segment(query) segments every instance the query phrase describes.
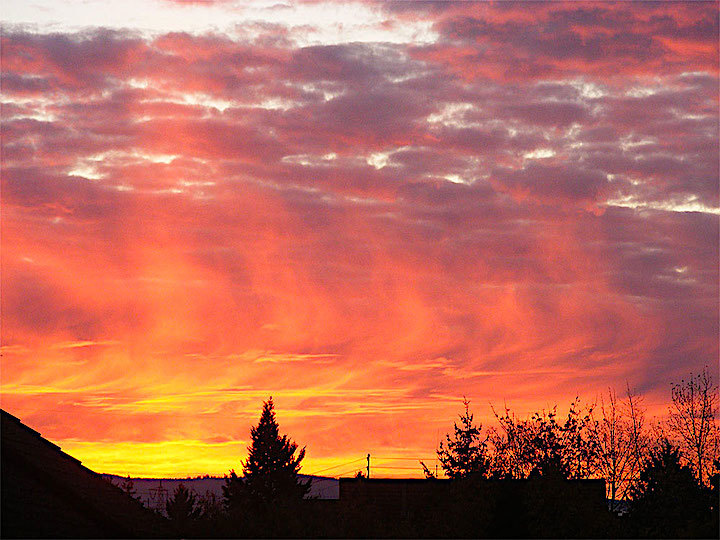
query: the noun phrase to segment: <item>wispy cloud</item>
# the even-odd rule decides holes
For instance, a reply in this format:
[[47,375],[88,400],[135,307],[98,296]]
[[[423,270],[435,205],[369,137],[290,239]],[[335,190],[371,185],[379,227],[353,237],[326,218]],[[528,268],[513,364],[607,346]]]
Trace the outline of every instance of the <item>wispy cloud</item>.
[[[176,448],[179,475],[205,442],[227,437],[211,459],[232,459],[268,394],[275,396],[282,426],[321,464],[372,448],[425,455],[435,447],[436,430],[447,430],[462,394],[474,399],[480,417],[490,417],[488,402],[508,401],[523,410],[630,382],[660,404],[670,381],[706,364],[716,367],[718,352],[718,30],[715,3],[349,3],[336,13],[371,12],[373,29],[351,24],[331,36],[305,14],[332,7],[313,2],[271,12],[259,4],[232,29],[179,32],[122,27],[5,26],[2,39],[2,243],[3,405],[53,440],[66,441],[100,468],[123,462],[133,473],[153,461],[128,462],[131,444],[172,445],[184,440],[199,442]],[[163,1],[161,10],[226,14],[239,8],[232,1],[186,6]],[[114,458],[94,462],[115,443]],[[412,40],[404,26],[424,36]]]

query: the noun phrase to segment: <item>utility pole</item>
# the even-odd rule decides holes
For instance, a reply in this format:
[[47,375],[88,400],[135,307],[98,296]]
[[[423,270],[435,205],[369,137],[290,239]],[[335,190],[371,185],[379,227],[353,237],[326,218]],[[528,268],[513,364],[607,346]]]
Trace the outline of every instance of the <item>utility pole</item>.
[[367,477],[369,480],[370,476],[370,455],[368,452],[367,457]]
[[150,507],[164,513],[168,496],[168,490],[162,486],[162,480],[159,480],[158,487],[150,489],[150,496],[148,502]]

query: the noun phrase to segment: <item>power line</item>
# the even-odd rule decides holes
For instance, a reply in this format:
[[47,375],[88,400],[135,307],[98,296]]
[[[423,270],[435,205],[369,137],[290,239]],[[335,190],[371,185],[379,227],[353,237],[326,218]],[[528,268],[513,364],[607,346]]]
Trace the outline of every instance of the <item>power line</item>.
[[373,457],[373,459],[384,461],[387,460],[395,460],[418,461],[428,461],[433,460],[438,458],[434,457],[425,458],[403,457]]
[[[373,456],[374,461],[383,465],[373,465],[373,469],[390,470],[412,470],[417,471],[421,470],[420,462],[429,462],[436,459],[436,457],[428,457],[424,458],[392,456],[386,457],[377,457]],[[322,469],[311,473],[305,473],[311,476],[316,476],[322,473],[364,461],[366,458],[358,458],[358,459]],[[357,468],[349,469],[339,473],[334,473],[330,476],[337,478],[350,473],[355,473],[362,470],[362,466]],[[384,464],[388,461],[394,461],[417,462],[419,465],[410,467],[408,466]]]
[[351,464],[361,461],[365,460],[365,458],[360,458],[355,460],[330,467],[316,471],[312,473],[306,473],[311,476],[315,476],[319,474],[320,473],[324,472],[341,467],[344,467]]
[[416,471],[421,470],[420,467],[399,467],[391,466],[373,465],[373,469],[382,469],[399,470]]
[[341,477],[347,474],[350,474],[355,473],[362,470],[362,468],[357,468],[350,470],[339,473],[333,476],[340,477]]

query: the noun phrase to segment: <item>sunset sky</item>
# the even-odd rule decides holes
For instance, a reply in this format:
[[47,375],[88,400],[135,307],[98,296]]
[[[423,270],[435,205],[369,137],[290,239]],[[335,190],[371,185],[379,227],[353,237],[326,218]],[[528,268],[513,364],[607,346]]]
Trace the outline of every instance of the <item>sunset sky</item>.
[[521,414],[629,385],[644,395],[649,416],[666,412],[671,383],[707,365],[718,379],[718,138],[718,2],[526,3],[323,2],[8,0],[2,8],[2,407],[96,471],[144,476],[226,473],[239,468],[264,399],[273,396],[282,430],[307,449],[303,472],[310,473],[372,454],[383,457],[429,458],[468,397],[479,421],[491,422],[490,402]]

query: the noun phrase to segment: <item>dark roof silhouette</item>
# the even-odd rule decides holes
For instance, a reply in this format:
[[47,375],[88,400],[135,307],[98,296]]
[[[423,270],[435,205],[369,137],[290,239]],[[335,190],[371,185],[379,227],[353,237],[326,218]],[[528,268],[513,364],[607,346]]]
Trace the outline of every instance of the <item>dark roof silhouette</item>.
[[143,507],[140,503],[96,473],[82,465],[80,461],[61,451],[60,447],[47,440],[5,410],[1,411],[1,516],[0,535],[5,538],[13,537],[54,538],[124,538],[170,536],[170,529],[164,519]]

